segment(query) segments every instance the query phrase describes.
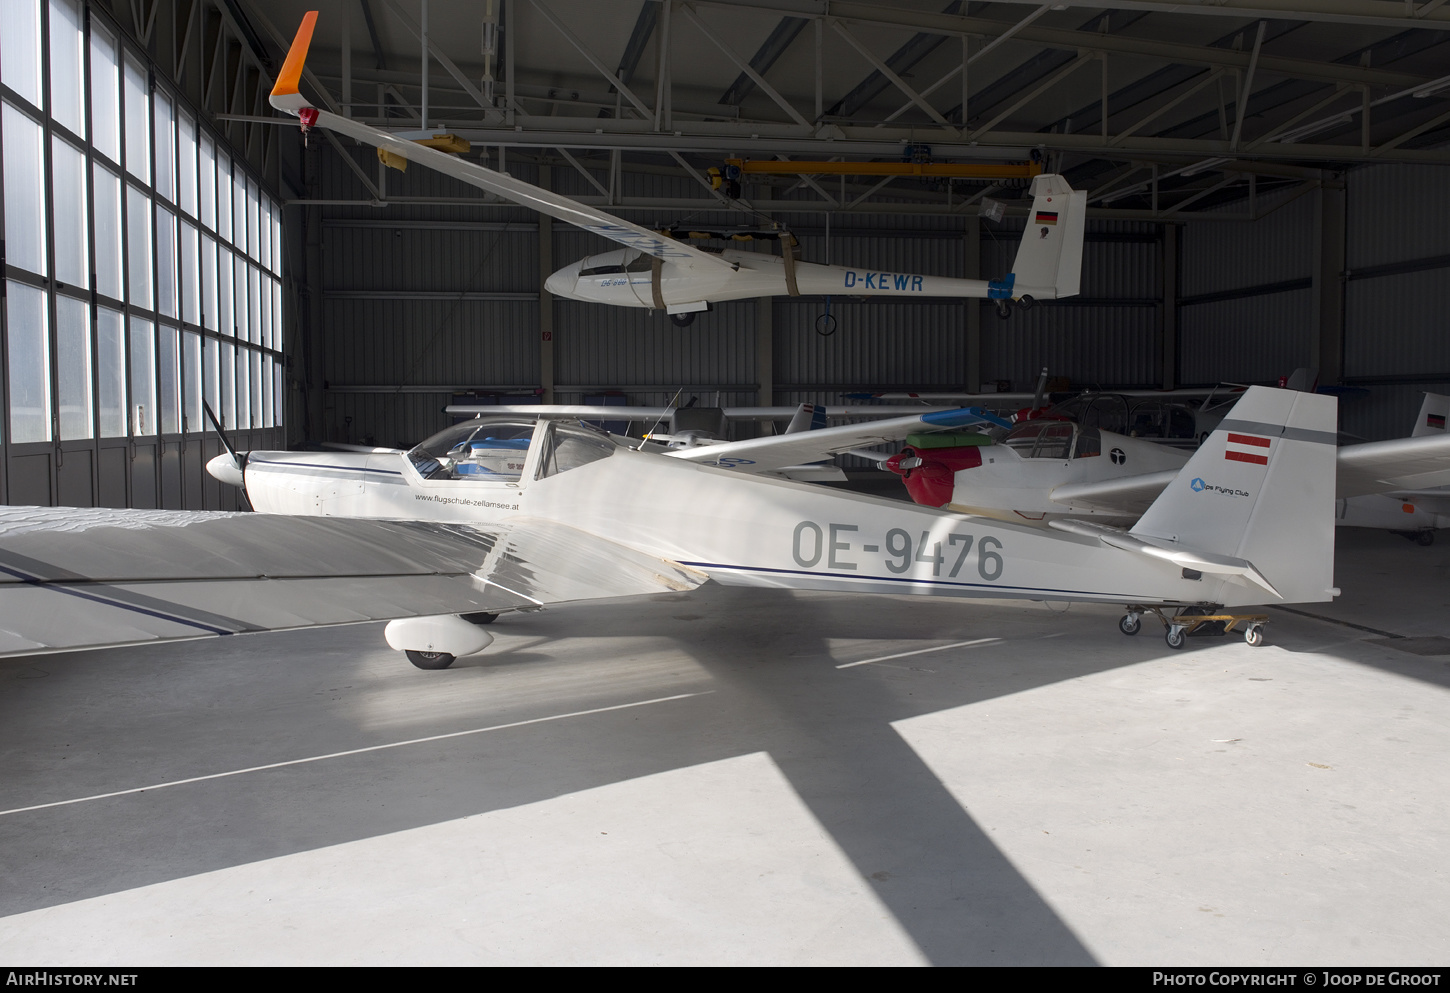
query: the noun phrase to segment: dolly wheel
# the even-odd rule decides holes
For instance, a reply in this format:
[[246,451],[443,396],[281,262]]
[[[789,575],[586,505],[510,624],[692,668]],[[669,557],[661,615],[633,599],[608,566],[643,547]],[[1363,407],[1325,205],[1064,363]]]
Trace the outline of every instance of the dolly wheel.
[[1262,625],[1252,625],[1245,631],[1245,643],[1251,647],[1258,647],[1262,645],[1264,641],[1264,635]]
[[1121,618],[1118,625],[1122,634],[1130,636],[1136,635],[1141,630],[1141,623],[1140,616],[1132,613],[1127,613]]
[[1176,625],[1170,625],[1165,634],[1165,639],[1166,643],[1171,649],[1178,650],[1183,648],[1186,642],[1186,635],[1183,628]]

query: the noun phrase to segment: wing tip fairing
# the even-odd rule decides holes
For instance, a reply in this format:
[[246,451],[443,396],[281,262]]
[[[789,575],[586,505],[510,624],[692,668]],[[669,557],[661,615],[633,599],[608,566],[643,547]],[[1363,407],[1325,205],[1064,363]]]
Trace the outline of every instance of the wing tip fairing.
[[305,13],[270,95],[275,107],[276,103],[275,98],[299,95],[299,85],[319,11],[313,10]]

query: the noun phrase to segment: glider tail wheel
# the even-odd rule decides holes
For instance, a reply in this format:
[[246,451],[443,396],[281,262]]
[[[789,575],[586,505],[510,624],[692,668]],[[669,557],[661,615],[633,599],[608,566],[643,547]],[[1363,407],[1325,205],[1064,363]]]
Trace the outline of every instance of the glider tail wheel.
[[673,314],[669,315],[672,322],[678,327],[684,328],[693,324],[697,316],[695,312]]
[[428,652],[407,650],[406,654],[411,663],[420,669],[429,670],[438,670],[445,669],[452,665],[455,660],[455,656],[441,652]]

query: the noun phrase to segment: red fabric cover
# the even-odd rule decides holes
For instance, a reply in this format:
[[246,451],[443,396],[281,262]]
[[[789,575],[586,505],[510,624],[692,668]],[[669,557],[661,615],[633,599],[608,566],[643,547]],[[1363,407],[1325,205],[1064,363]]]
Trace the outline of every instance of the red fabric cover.
[[[953,494],[955,472],[982,465],[981,446],[963,446],[949,448],[919,450],[907,447],[884,463],[886,468],[900,475],[913,501],[919,504],[932,507],[941,507],[950,502]],[[901,468],[901,460],[920,456],[923,464],[910,469]]]

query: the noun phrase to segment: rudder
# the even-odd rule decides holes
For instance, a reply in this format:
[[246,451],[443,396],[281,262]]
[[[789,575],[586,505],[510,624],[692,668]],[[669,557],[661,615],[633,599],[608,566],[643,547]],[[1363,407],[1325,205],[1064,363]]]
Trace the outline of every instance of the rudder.
[[1043,174],[1034,178],[1032,183],[1033,203],[1012,269],[1010,295],[1019,299],[1025,296],[1043,299],[1058,299],[1079,293],[1087,191],[1074,191],[1061,175]]

